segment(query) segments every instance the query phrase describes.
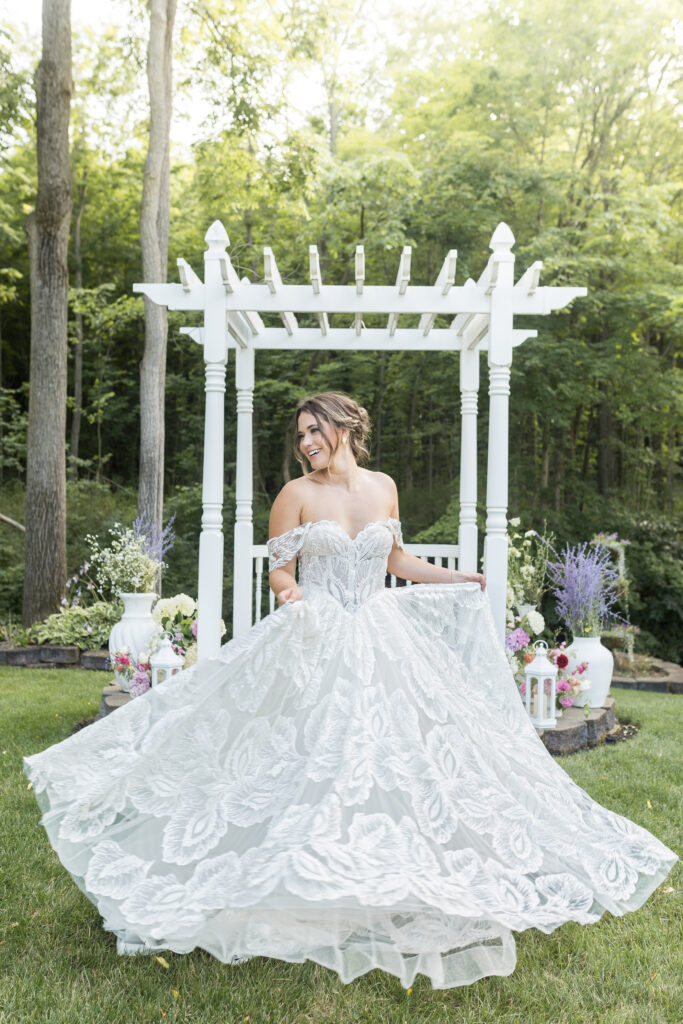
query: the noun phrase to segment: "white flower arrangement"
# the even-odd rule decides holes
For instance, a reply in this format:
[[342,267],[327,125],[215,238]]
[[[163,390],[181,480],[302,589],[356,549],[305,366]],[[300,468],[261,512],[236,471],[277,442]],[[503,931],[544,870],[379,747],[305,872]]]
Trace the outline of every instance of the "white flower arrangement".
[[192,598],[185,594],[181,593],[169,598],[161,599],[157,601],[153,609],[152,614],[156,621],[160,623],[165,619],[175,620],[179,616],[184,619],[194,617],[197,610],[197,604]]
[[108,546],[101,547],[98,538],[92,535],[85,536],[91,552],[88,567],[100,592],[116,594],[129,592],[136,593],[150,592],[155,590],[158,573],[167,567],[163,562],[149,554],[147,541],[144,536],[136,535],[132,528],[123,528],[119,523],[108,531],[112,539]]

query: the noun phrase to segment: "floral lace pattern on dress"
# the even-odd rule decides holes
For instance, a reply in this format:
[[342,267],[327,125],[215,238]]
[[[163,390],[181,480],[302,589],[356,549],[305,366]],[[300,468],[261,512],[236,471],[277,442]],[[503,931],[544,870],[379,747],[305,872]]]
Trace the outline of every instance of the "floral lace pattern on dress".
[[589,924],[607,909],[618,916],[641,905],[674,864],[676,855],[643,828],[592,801],[548,754],[526,715],[494,628],[487,597],[476,583],[385,589],[386,563],[395,540],[401,545],[400,523],[370,522],[353,540],[333,522],[307,523],[269,542],[273,568],[298,556],[304,600],[281,608],[223,647],[219,658],[174,676],[104,719],[23,762],[44,813],[42,822],[62,862],[98,908],[120,951],[204,948],[228,963],[236,955],[265,955],[298,962],[309,958],[335,969],[345,982],[378,966],[397,975],[406,988],[421,971],[439,988],[469,983],[484,975],[511,973],[516,960],[512,931],[535,927],[547,932],[570,920]]

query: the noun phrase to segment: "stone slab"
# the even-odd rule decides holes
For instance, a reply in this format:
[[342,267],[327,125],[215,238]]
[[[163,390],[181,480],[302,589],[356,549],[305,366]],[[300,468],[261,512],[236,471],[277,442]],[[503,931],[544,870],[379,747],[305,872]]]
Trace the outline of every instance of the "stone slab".
[[102,698],[100,710],[103,711],[102,718],[114,711],[130,702],[131,698],[130,694],[122,692],[118,692]]
[[90,670],[109,671],[109,651],[105,649],[82,651],[80,662],[82,668]]
[[[570,753],[587,746],[587,725],[582,713],[580,717],[573,715],[569,715],[566,710],[562,718],[558,720],[555,728],[551,730],[545,730],[541,736],[546,747],[551,754],[561,754]],[[570,711],[574,709],[566,709]]]
[[110,683],[103,688],[98,717],[102,718],[109,714],[118,708],[125,705],[132,699],[129,693],[123,690],[114,679]]
[[606,730],[611,731],[615,726],[615,699],[607,696],[604,709],[606,716]]
[[635,680],[624,677],[613,677],[611,686],[619,689],[649,691],[650,692],[660,692],[664,693],[669,692],[672,684],[667,678],[647,678],[639,680]]
[[[5,664],[12,667],[41,666],[40,647],[36,646],[27,646],[25,647],[9,647],[4,649],[5,659]],[[42,667],[49,667],[43,663]]]
[[585,720],[587,729],[587,745],[591,747],[595,746],[604,740],[607,730],[607,717],[604,708],[591,710],[588,716]]
[[591,710],[587,718],[581,707],[571,707],[564,710],[562,717],[558,719],[554,729],[543,731],[540,735],[547,749],[553,754],[568,754],[587,747],[591,747],[603,742],[607,733],[615,727],[615,698],[607,697],[604,707]]
[[78,646],[46,645],[40,645],[38,649],[40,653],[40,661],[48,664],[73,666],[78,664],[80,659],[80,652]]

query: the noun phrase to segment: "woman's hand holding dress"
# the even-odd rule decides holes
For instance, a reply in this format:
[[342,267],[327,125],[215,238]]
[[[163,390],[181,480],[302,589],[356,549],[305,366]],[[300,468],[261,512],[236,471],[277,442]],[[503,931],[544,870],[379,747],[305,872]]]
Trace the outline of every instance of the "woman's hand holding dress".
[[288,602],[293,603],[302,600],[304,594],[296,583],[289,587],[285,588],[277,593],[277,597],[278,605],[281,606]]

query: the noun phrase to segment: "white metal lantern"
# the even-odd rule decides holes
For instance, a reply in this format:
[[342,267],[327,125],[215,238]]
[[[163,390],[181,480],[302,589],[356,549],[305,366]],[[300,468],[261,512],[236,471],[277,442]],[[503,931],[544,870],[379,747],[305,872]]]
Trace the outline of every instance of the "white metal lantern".
[[181,670],[183,666],[183,659],[173,649],[169,635],[164,633],[158,650],[150,657],[151,675],[151,683],[153,687],[166,680]]
[[556,688],[558,669],[547,656],[548,646],[543,640],[534,643],[535,658],[525,668],[525,706],[533,725],[538,729],[547,729],[554,728],[556,724]]

